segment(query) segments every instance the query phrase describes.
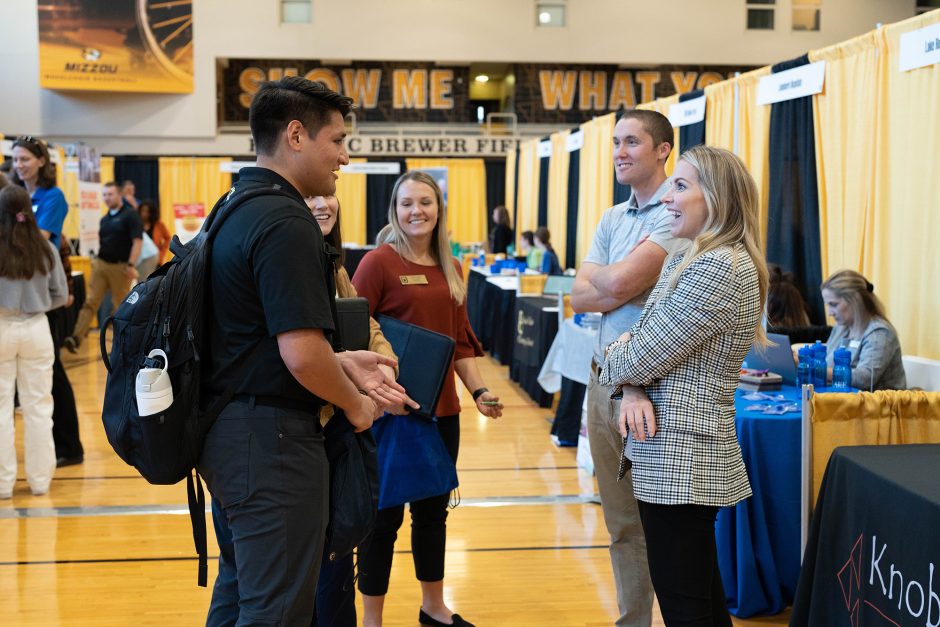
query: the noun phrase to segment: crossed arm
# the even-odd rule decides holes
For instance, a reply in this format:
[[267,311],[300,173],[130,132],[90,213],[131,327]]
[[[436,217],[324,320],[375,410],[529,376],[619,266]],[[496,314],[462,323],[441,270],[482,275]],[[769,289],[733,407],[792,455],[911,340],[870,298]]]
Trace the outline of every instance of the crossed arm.
[[622,260],[605,266],[589,262],[583,263],[579,269],[572,291],[571,298],[572,307],[577,312],[597,312],[606,313],[621,306],[647,291],[656,283],[667,255],[666,251],[658,244],[648,241],[643,241]]

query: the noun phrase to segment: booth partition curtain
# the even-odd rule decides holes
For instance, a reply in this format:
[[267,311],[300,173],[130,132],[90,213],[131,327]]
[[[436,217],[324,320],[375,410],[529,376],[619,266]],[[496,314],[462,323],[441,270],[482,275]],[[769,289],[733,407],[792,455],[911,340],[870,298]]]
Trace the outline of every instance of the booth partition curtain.
[[518,160],[519,150],[517,148],[508,152],[505,161],[505,205],[509,213],[514,231],[518,240],[519,229],[517,228],[516,211],[517,180]]
[[[681,151],[685,151],[692,147],[706,143],[706,124],[704,120],[702,122],[686,125],[679,128]],[[683,102],[704,96],[704,90],[695,90],[679,96],[679,102]]]
[[539,160],[537,153],[538,139],[521,142],[519,150],[517,184],[518,191],[515,228],[517,241],[516,248],[520,249],[519,242],[522,232],[526,230],[535,231],[538,225],[538,191]]
[[[70,239],[78,239],[80,234],[78,175],[78,157],[65,157],[63,148],[54,148],[58,153],[59,159],[56,171],[57,185],[62,191],[68,204],[69,208],[63,227],[63,234]],[[66,166],[71,163],[71,167]]]
[[[819,287],[822,282],[815,153],[815,138],[812,96],[771,104],[770,139],[770,171],[767,260],[793,273],[807,303],[810,319],[815,325],[826,322]],[[771,71],[777,73],[807,64],[809,59],[804,55],[796,59],[775,65]]]
[[566,268],[576,268],[578,264],[578,205],[580,181],[580,163],[582,150],[579,149],[568,153],[569,166],[567,174],[566,197],[566,254],[564,262]]
[[566,264],[567,254],[568,199],[567,192],[569,161],[569,154],[566,148],[566,144],[570,131],[565,130],[551,135],[552,149],[549,167],[546,199],[547,205],[547,218],[545,223],[551,234],[551,243],[556,253],[560,264]]
[[876,174],[874,211],[870,248],[866,246],[863,271],[875,286],[875,293],[885,301],[889,317],[899,332],[904,353],[940,360],[940,333],[937,318],[940,307],[940,291],[938,287],[940,219],[940,160],[937,156],[940,143],[940,118],[937,113],[940,100],[940,63],[899,72],[900,38],[904,33],[940,23],[940,11],[934,11],[883,28],[881,45],[884,80],[878,118],[874,170]]
[[154,157],[137,157],[115,156],[114,161],[114,180],[120,184],[127,180],[133,181],[136,189],[136,196],[140,201],[147,200],[159,203],[159,172],[158,159]]
[[[340,203],[340,224],[343,243],[361,245],[366,244],[366,180],[369,175],[357,173],[346,173],[340,172],[336,185],[336,196]],[[350,159],[350,163],[365,163],[367,159],[358,158]]]
[[[120,187],[121,182],[115,179],[115,157],[103,156],[100,159],[100,181],[102,185],[109,182],[117,182]],[[102,215],[107,211],[106,207],[102,206]]]
[[[393,187],[400,174],[378,174],[366,176],[366,203],[365,207],[366,221],[366,244],[375,244],[376,235],[388,222],[388,211]],[[406,172],[406,166],[404,160],[392,159],[374,159],[370,161],[391,161],[400,163],[400,173]]]
[[862,269],[867,245],[871,245],[875,191],[876,132],[882,77],[878,33],[873,31],[847,42],[809,53],[810,62],[826,61],[825,90],[813,98],[821,251],[821,273],[824,277],[841,268]]
[[705,135],[708,139],[708,145],[735,151],[735,97],[736,81],[727,80],[705,87],[703,91],[706,97],[705,120]]
[[483,159],[409,159],[405,162],[409,170],[417,169],[446,167],[448,171],[448,188],[447,192],[448,228],[452,240],[463,243],[472,242],[485,242],[487,238],[487,217],[485,168]]
[[230,162],[231,158],[160,157],[159,162],[159,190],[161,217],[171,236],[175,233],[175,221],[174,204],[203,203],[207,215],[214,206],[217,200],[231,188],[231,173],[221,171],[221,163]]
[[[549,171],[551,155],[539,158],[538,173],[538,185],[539,187],[538,198],[537,227],[547,226],[548,216],[548,189]],[[546,141],[552,142],[550,136],[540,139],[540,143]]]
[[590,249],[597,226],[604,211],[612,206],[613,194],[613,179],[612,136],[617,114],[612,113],[594,119],[581,125],[581,129],[584,134],[584,144],[582,148],[579,163],[577,248],[576,261],[579,265]]
[[742,75],[732,80],[738,86],[739,116],[737,143],[737,153],[748,168],[756,183],[760,198],[759,214],[761,227],[761,242],[766,252],[769,193],[769,140],[770,106],[757,104],[757,95],[760,78],[770,73],[770,67],[765,67]]

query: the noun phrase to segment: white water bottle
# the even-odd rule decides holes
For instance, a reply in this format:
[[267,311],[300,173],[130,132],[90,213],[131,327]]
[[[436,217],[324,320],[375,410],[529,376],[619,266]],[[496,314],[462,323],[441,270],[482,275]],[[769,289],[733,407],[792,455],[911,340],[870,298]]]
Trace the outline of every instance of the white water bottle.
[[172,405],[173,399],[173,393],[170,378],[167,371],[168,359],[164,351],[155,348],[148,355],[148,359],[152,360],[155,356],[161,358],[163,363],[163,368],[144,367],[137,373],[135,390],[139,417],[151,416],[164,411]]

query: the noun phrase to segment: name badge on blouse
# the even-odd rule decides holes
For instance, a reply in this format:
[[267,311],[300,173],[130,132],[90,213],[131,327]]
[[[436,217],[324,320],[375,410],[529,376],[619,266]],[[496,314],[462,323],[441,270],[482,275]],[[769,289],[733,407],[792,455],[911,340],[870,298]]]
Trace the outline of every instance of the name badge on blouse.
[[849,347],[852,349],[858,349],[860,345],[860,341],[858,340],[851,340],[849,343]]
[[399,278],[402,285],[428,285],[428,281],[426,275],[400,275]]

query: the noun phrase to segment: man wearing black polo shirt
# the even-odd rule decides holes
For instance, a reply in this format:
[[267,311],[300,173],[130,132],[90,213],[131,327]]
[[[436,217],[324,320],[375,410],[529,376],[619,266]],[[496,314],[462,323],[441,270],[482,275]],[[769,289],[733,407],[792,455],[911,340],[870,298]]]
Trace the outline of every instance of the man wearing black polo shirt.
[[71,336],[65,338],[63,343],[69,351],[74,353],[83,340],[106,292],[110,291],[116,308],[126,296],[137,278],[136,264],[141,253],[143,226],[137,211],[127,204],[121,196],[117,182],[108,182],[102,187],[102,198],[109,211],[100,219],[98,255],[92,262],[89,293],[78,317]]
[[303,197],[334,194],[337,169],[347,162],[344,119],[352,100],[306,79],[294,77],[263,84],[251,103],[249,121],[257,153],[257,167],[241,169],[236,190],[260,186],[277,187],[291,196],[259,196],[235,208],[214,239],[210,269],[209,362],[204,386],[210,396],[223,394],[240,364],[250,357],[233,401],[222,412],[208,433],[198,467],[213,496],[213,519],[220,548],[219,568],[206,625],[309,625],[313,615],[315,592],[328,516],[328,468],[318,416],[318,407],[326,401],[342,409],[348,420],[360,430],[369,427],[385,406],[404,401],[403,390],[377,368],[395,361],[364,350],[335,355],[325,334],[333,330],[323,238]]

